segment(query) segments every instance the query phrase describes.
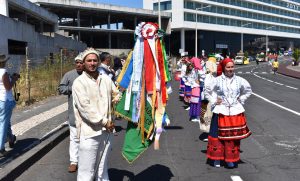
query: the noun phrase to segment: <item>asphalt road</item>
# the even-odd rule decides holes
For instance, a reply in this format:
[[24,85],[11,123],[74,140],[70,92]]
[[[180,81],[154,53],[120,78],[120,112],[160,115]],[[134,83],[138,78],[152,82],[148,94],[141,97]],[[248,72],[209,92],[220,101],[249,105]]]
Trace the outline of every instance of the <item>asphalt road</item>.
[[[188,111],[184,111],[184,104],[178,100],[178,82],[173,82],[173,92],[167,108],[169,116],[171,120],[171,126],[167,127],[161,138],[161,143],[160,150],[157,151],[153,149],[153,145],[147,150],[133,164],[129,164],[121,157],[121,148],[123,143],[126,126],[126,121],[120,120],[116,122],[118,132],[114,136],[113,150],[110,155],[109,162],[109,176],[112,181],[131,180],[140,180],[163,181],[167,180],[190,181],[206,180],[209,181],[220,180],[224,181],[228,180],[263,181],[293,181],[299,180],[300,176],[300,92],[300,80],[280,75],[275,75],[271,74],[270,66],[263,62],[257,67],[253,64],[237,67],[236,71],[238,75],[243,77],[249,81],[252,87],[254,93],[246,103],[245,109],[249,127],[253,133],[252,136],[242,141],[241,148],[241,162],[237,169],[216,168],[212,167],[206,163],[206,143],[201,141],[201,134],[198,123],[188,122]],[[67,171],[68,163],[68,140],[66,139],[20,176],[17,180],[21,181],[29,180],[33,181],[38,180],[52,181],[59,180],[76,180],[76,174],[69,174]]]

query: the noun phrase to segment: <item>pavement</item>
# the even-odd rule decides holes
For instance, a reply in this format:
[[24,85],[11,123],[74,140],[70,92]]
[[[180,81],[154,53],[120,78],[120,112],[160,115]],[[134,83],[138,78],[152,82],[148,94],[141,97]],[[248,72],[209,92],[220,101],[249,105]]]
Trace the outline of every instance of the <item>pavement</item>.
[[278,73],[291,77],[300,79],[300,65],[299,67],[300,63],[298,66],[294,66],[293,67],[292,62],[288,57],[284,59],[286,61],[280,62],[280,63],[278,71]]
[[0,159],[0,180],[13,180],[25,170],[33,164],[65,138],[67,137],[69,133],[67,121],[67,100],[66,96],[53,96],[45,100],[23,108],[15,108],[11,121],[13,133],[18,137],[13,149],[9,148],[7,143],[5,148],[8,152],[8,155]]

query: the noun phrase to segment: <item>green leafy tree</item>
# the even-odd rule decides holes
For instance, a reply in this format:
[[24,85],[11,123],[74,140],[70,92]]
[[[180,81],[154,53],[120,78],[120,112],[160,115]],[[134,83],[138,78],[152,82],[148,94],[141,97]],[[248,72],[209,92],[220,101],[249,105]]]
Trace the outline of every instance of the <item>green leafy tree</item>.
[[300,53],[300,49],[296,48],[293,53],[294,63],[294,65],[298,65],[299,63]]

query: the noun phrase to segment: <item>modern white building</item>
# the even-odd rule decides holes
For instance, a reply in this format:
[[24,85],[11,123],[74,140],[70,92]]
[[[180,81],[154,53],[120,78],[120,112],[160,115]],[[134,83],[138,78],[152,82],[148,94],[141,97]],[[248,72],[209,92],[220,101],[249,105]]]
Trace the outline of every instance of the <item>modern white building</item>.
[[300,0],[147,0],[143,0],[143,8],[148,9],[158,10],[158,2],[160,1],[160,11],[172,12],[171,26],[172,32],[171,36],[173,53],[178,53],[179,49],[189,52],[189,55],[194,55],[196,46],[198,57],[203,49],[207,52],[221,52],[225,54],[229,53],[234,54],[241,50],[248,51],[251,53],[256,53],[259,51],[267,50],[271,52],[285,49],[285,50],[300,46]]

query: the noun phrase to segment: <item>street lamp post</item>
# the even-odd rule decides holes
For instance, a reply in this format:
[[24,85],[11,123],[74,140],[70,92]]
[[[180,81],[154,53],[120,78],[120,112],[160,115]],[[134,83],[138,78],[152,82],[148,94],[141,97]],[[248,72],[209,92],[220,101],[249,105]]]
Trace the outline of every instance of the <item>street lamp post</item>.
[[160,0],[158,0],[158,19],[159,29],[161,29],[161,13],[160,10],[161,12],[160,7]]
[[198,10],[202,10],[202,9],[211,7],[211,5],[208,5],[200,8],[196,8],[196,18],[195,33],[195,57],[198,57],[197,53],[198,51],[198,45],[197,47],[198,41],[198,30],[197,26],[198,22]]
[[[244,40],[243,35],[243,30],[241,30],[241,52],[243,52],[243,38]],[[253,23],[248,23],[241,25],[241,27],[243,27],[251,24]]]
[[[266,30],[266,33],[266,52],[265,57],[266,55],[266,61],[267,59],[268,45],[268,34]],[[276,26],[269,26],[271,27],[267,27],[266,29],[267,30],[272,28]]]

